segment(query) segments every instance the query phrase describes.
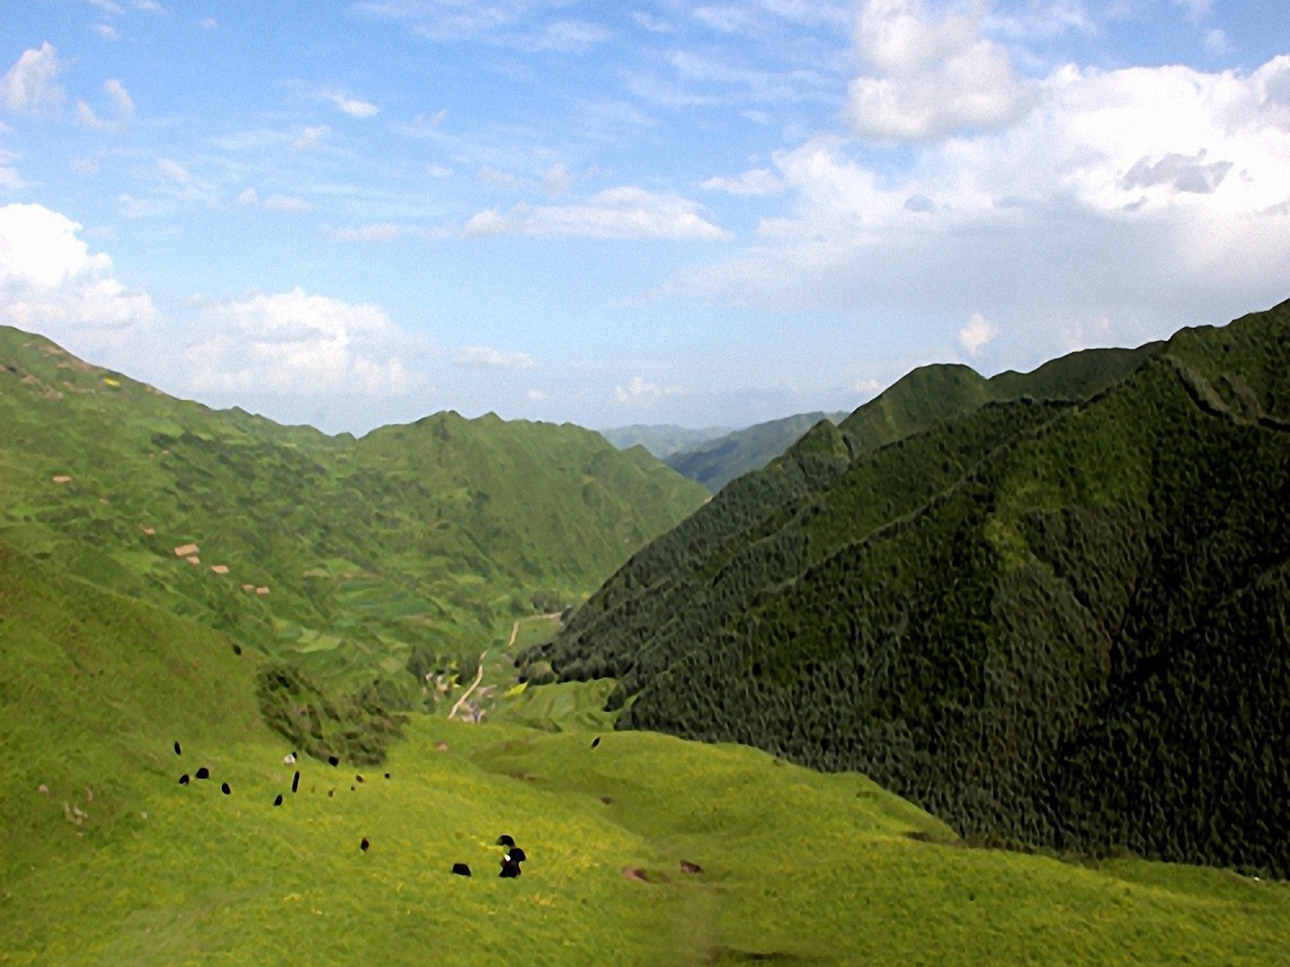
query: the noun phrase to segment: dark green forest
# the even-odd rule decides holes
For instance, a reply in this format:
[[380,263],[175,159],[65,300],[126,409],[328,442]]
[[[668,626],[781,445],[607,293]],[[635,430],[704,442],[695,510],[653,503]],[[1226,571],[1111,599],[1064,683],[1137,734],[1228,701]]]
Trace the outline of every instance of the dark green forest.
[[968,841],[1098,855],[1123,850],[1142,856],[1290,875],[1290,657],[1287,616],[1290,542],[1290,314],[1290,303],[1221,326],[1182,330],[1164,345],[1075,353],[1027,374],[1007,373],[987,381],[963,366],[918,369],[836,427],[822,421],[778,461],[736,480],[690,518],[637,553],[578,611],[553,641],[526,653],[531,675],[549,672],[562,680],[619,679],[620,728],[656,729],[689,738],[747,743],[821,770],[859,770],[950,823]]

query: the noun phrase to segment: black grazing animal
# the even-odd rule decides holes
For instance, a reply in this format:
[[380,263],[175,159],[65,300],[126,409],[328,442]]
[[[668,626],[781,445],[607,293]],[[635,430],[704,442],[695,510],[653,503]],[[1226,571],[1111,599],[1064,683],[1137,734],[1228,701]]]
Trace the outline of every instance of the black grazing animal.
[[600,737],[598,736],[593,739],[592,745],[591,743],[591,748],[595,748],[599,745],[600,741]]
[[195,777],[200,780],[204,780],[209,779],[209,771],[207,767],[204,766],[197,769]]
[[300,776],[300,772],[296,771],[293,777],[292,786],[292,793],[297,793]]
[[174,743],[174,750],[177,756],[182,754],[181,749],[180,743],[176,740]]
[[497,841],[497,845],[512,847],[516,844],[514,840],[509,834],[502,834]]
[[466,863],[458,862],[453,864],[452,873],[458,875],[468,877],[472,875],[469,867]]
[[282,794],[279,794],[275,797],[274,804],[275,807],[281,806],[282,802],[283,802],[283,798]]
[[179,779],[179,784],[184,785],[188,785],[190,780],[189,775],[185,773]]
[[360,847],[361,851],[365,853],[369,849],[370,845],[369,840],[364,836],[361,840]]
[[231,794],[231,788],[227,782],[223,782],[221,785],[221,790],[223,794],[227,795]]
[[502,858],[501,870],[499,874],[500,878],[516,878],[520,876],[521,872],[520,864],[528,858],[520,847],[511,845]]
[[339,758],[334,755],[329,755],[328,760],[329,764],[334,767],[338,766],[339,762]]

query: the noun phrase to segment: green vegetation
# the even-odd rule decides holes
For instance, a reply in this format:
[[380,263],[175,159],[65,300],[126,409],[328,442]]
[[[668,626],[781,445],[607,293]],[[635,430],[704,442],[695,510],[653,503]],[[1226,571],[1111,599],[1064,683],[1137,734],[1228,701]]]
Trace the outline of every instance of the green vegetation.
[[633,699],[617,725],[756,746],[819,769],[860,771],[943,819],[968,839],[1104,856],[1125,849],[1142,856],[1290,876],[1290,647],[1285,608],[1290,586],[1290,307],[1290,303],[1218,329],[1183,330],[1165,345],[1070,355],[1029,374],[982,379],[962,366],[918,369],[836,427],[822,422],[777,462],[735,481],[701,510],[633,557],[580,609],[551,644],[525,654],[531,668],[545,661],[562,681],[616,678]]
[[[610,682],[527,688],[498,705],[496,722],[470,725],[414,711],[380,770],[281,760],[291,747],[257,720],[254,682],[275,660],[250,650],[235,656],[229,638],[145,602],[100,588],[20,552],[4,548],[0,563],[0,964],[371,964],[700,965],[756,962],[842,964],[1274,964],[1290,944],[1290,887],[1218,871],[1123,859],[1090,862],[965,847],[944,824],[856,773],[820,774],[746,747],[689,743],[655,733],[609,731],[602,707]],[[511,833],[529,854],[521,879],[499,880],[498,834]],[[469,880],[448,872],[456,861],[472,866]],[[203,765],[212,779],[177,783]],[[537,729],[505,720],[528,717]]]
[[595,433],[575,427],[439,413],[410,425],[383,427],[363,437],[326,436],[308,427],[284,427],[237,410],[216,412],[83,362],[41,337],[0,326],[0,539],[87,581],[222,632],[240,647],[290,666],[297,686],[334,697],[338,722],[362,709],[373,749],[387,711],[433,707],[442,690],[424,679],[427,672],[457,680],[483,649],[505,645],[514,621],[576,604],[644,542],[677,523],[707,497],[702,487],[680,477],[639,448],[619,453]]
[[762,423],[684,448],[665,458],[668,465],[682,474],[704,485],[710,492],[715,493],[736,477],[761,468],[783,453],[813,426],[825,419],[837,423],[848,414],[842,413],[829,414],[815,412]]

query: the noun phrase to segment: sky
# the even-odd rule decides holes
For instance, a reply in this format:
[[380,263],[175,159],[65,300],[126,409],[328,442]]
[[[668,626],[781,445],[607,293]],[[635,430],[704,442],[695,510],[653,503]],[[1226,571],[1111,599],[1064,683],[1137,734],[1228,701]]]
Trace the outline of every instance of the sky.
[[637,423],[740,426],[810,410],[853,410],[919,364],[962,361],[989,376],[1092,346],[1137,345],[1189,325],[1217,324],[1290,298],[1290,5],[1281,0],[918,0],[589,3],[576,0],[292,0],[182,3],[153,0],[0,0],[0,322],[47,336],[85,358],[184,397],[356,434],[444,409],[604,428]]

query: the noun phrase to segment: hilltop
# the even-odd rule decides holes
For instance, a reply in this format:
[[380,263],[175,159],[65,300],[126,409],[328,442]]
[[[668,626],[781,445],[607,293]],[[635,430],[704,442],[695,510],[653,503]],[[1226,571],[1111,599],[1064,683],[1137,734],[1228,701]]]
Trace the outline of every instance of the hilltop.
[[362,437],[325,435],[309,427],[286,427],[236,409],[218,412],[85,362],[39,336],[0,326],[0,540],[104,589],[152,604],[227,635],[234,644],[295,666],[333,695],[366,692],[365,704],[407,710],[435,703],[426,673],[469,677],[479,651],[506,643],[517,618],[560,611],[580,600],[646,541],[681,521],[707,494],[638,448],[619,453],[597,434],[578,427],[439,413],[406,426],[383,427]]
[[1290,303],[1222,327],[1182,330],[1164,345],[1066,356],[1030,374],[983,379],[960,366],[918,369],[836,427],[825,421],[765,470],[739,478],[693,516],[637,554],[602,587],[548,645],[527,654],[531,668],[547,662],[562,681],[616,677],[628,706],[618,724],[709,741],[739,741],[824,770],[859,770],[924,807],[970,839],[1093,854],[1126,848],[1140,855],[1290,875],[1290,648],[1284,616],[1290,532],[1290,358]]

